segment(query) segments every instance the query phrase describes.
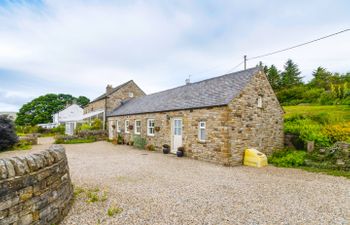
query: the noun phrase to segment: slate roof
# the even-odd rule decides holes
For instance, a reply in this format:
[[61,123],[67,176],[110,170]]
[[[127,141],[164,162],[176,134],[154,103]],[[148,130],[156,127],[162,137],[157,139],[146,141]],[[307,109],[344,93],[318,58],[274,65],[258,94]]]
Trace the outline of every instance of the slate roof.
[[[110,94],[113,93],[121,88],[131,82],[134,82],[131,80],[118,86],[114,88],[113,89],[110,93]],[[90,102],[91,103],[98,101],[102,99],[106,98],[107,94],[106,96],[106,93],[105,93],[101,95]]]
[[259,66],[246,70],[228,74],[221,76],[189,84],[175,88],[152,94],[136,98],[131,99],[124,103],[109,114],[108,116],[116,116],[137,114],[170,111],[188,109],[201,108],[226,105],[237,96],[255,74],[260,70]]

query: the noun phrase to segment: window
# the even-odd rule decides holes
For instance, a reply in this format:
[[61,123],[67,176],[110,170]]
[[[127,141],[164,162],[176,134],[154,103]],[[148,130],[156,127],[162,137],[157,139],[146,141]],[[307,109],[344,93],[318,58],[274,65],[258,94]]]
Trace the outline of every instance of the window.
[[257,102],[257,106],[258,108],[262,108],[262,96],[258,96]]
[[126,120],[125,123],[125,133],[129,133],[129,120]]
[[198,138],[199,136],[199,141],[205,141],[206,139],[206,122],[202,121],[200,121],[199,124],[199,131]]
[[147,135],[152,136],[154,136],[154,119],[148,119],[147,122]]
[[116,122],[116,128],[118,133],[122,132],[121,131],[120,126],[120,122],[118,119]]
[[141,121],[140,120],[136,120],[135,123],[135,131],[134,129],[135,134],[140,134],[141,132]]
[[134,97],[134,93],[133,92],[129,92],[128,94],[130,98]]

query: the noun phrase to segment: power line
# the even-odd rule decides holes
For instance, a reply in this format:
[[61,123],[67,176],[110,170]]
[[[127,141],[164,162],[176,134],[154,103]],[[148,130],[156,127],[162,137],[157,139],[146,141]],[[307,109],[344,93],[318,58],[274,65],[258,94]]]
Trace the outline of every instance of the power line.
[[241,61],[241,62],[226,72],[229,73],[231,72],[244,63],[244,61]]
[[350,29],[346,29],[341,31],[327,35],[313,40],[299,44],[283,49],[275,51],[268,53],[267,53],[253,57],[248,58],[245,60],[251,60],[260,58],[268,56],[279,53],[286,51],[303,46],[315,42],[340,34],[345,32],[350,31]]

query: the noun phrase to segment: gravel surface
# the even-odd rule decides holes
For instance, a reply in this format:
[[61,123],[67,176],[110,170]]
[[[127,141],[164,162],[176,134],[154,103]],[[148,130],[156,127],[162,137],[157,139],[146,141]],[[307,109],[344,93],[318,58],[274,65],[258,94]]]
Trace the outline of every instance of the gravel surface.
[[[247,167],[225,167],[204,162],[141,150],[137,150],[126,146],[116,146],[106,142],[98,142],[90,144],[65,145],[68,157],[72,180],[77,190],[76,199],[70,213],[61,224],[212,224],[350,224],[350,180],[340,177],[335,177],[293,169],[276,168],[271,166],[259,169]],[[91,202],[94,195],[99,199],[95,202]],[[108,210],[117,212],[108,214]]]

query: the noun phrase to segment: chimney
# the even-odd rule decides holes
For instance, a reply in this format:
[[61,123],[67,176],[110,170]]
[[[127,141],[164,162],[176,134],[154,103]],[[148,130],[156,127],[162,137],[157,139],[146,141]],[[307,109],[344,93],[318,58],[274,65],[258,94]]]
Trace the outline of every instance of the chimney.
[[108,84],[106,88],[106,93],[107,95],[112,92],[113,88],[112,85]]
[[190,80],[191,76],[190,74],[187,79],[185,81],[186,85],[189,85],[190,84]]

